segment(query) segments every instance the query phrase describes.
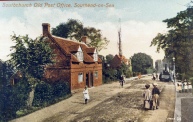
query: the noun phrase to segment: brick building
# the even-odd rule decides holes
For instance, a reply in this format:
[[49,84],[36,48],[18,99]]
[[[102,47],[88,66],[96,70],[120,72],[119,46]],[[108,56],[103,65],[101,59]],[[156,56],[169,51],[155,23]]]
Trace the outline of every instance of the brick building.
[[71,90],[80,88],[84,88],[86,84],[88,87],[97,86],[102,84],[102,62],[98,55],[96,48],[90,47],[86,44],[87,42],[87,37],[82,37],[82,41],[78,42],[59,37],[55,36],[50,33],[50,24],[46,23],[42,23],[43,31],[43,37],[47,37],[47,41],[51,42],[51,48],[54,49],[55,59],[55,64],[50,66],[47,66],[46,69],[45,75],[46,79],[51,82],[55,82],[61,80],[69,83],[70,84]]
[[122,55],[118,55],[116,54],[110,63],[110,66],[113,68],[119,68],[121,65],[123,63],[129,66],[131,66],[131,64],[130,60],[125,58],[126,57]]

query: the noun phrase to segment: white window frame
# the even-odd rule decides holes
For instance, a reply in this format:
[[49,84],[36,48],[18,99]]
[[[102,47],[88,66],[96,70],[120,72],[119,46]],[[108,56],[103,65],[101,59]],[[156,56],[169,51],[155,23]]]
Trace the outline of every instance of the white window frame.
[[98,78],[98,71],[94,71],[94,76],[97,80]]
[[79,74],[78,72],[78,81],[79,83],[83,82],[83,76],[84,78],[83,73],[84,72],[80,72]]
[[79,61],[83,61],[83,53],[81,47],[79,45],[78,51],[76,55]]
[[94,61],[98,61],[98,55],[96,49],[95,50],[93,56]]

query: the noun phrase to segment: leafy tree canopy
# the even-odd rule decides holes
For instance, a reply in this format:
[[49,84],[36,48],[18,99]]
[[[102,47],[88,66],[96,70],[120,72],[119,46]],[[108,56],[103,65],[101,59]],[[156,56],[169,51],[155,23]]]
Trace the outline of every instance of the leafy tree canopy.
[[52,59],[53,59],[52,49],[50,48],[49,44],[46,40],[46,38],[41,37],[37,38],[34,40],[28,37],[28,35],[24,36],[17,36],[14,34],[11,38],[16,44],[16,45],[11,47],[13,51],[14,52],[10,54],[11,58],[10,60],[15,68],[20,71],[21,71],[24,76],[27,76],[41,80],[40,79],[42,78],[44,71],[44,66],[48,64],[53,63]]
[[5,61],[5,62],[0,59],[0,86],[3,85],[8,85],[11,75],[12,76],[15,71],[13,66],[9,61]]
[[158,33],[156,37],[152,40],[151,45],[152,46],[157,46],[157,51],[159,52],[160,49],[163,49],[165,52],[166,57],[170,59],[172,62],[172,57],[175,57],[176,65],[177,72],[182,73],[188,73],[192,66],[191,61],[193,57],[192,52],[193,54],[193,47],[192,49],[193,43],[193,6],[191,6],[192,1],[186,10],[182,11],[180,11],[175,17],[168,19],[162,21],[166,23],[167,23],[167,28],[168,26],[169,30],[167,33]]
[[60,23],[56,28],[52,28],[52,34],[58,36],[65,38],[69,38],[73,40],[80,41],[81,41],[82,36],[86,36],[92,41],[88,44],[92,47],[95,47],[99,51],[103,49],[105,49],[109,42],[110,41],[106,39],[108,38],[102,37],[101,30],[97,29],[96,29],[93,27],[84,27],[82,23],[80,21],[72,19],[70,19],[65,23]]
[[114,57],[115,56],[111,54],[107,54],[109,55],[106,55],[106,62],[108,63],[112,62],[111,61]]
[[153,68],[153,59],[148,55],[144,53],[136,53],[138,54],[134,54],[131,59],[132,64],[132,68],[133,72],[140,72],[144,74],[148,73],[146,72],[148,68]]

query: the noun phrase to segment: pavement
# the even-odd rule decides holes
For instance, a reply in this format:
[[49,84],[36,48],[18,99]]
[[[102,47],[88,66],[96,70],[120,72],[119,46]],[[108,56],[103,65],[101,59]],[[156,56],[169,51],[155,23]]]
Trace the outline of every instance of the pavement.
[[192,116],[193,110],[193,100],[192,89],[187,92],[182,92],[176,91],[176,98],[175,109],[174,118],[174,122],[193,122],[193,114]]

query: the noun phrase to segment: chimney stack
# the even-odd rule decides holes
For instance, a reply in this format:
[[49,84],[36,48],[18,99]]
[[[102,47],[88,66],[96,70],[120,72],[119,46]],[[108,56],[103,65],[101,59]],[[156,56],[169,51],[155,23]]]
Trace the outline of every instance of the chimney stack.
[[83,41],[86,45],[87,40],[87,36],[82,36],[82,43]]
[[43,31],[43,36],[48,36],[49,33],[50,35],[50,24],[48,23],[42,23]]
[[90,44],[91,42],[90,38],[89,38],[86,36],[82,36],[81,41],[86,44]]

